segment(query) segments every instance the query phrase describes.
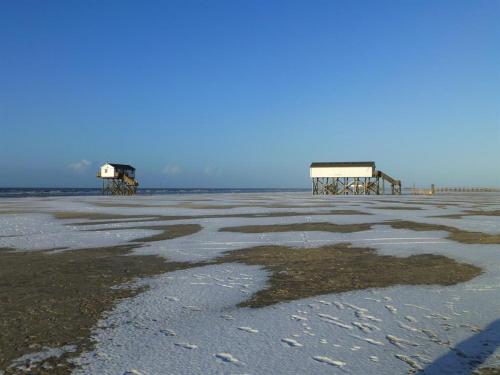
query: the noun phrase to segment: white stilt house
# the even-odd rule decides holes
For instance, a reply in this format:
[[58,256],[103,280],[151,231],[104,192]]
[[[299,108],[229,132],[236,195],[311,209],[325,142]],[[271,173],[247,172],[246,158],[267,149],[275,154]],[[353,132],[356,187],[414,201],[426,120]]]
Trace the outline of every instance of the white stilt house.
[[314,195],[323,194],[330,195],[342,195],[353,194],[357,195],[364,194],[384,194],[386,180],[391,186],[391,194],[401,194],[401,181],[396,180],[382,172],[376,170],[374,161],[367,162],[315,162],[310,165],[310,176],[312,180],[312,191]]
[[103,185],[102,190],[103,194],[122,195],[134,195],[136,192],[139,184],[137,180],[135,180],[135,168],[130,165],[113,163],[106,163],[100,167],[100,171],[98,172],[97,177],[103,179]]

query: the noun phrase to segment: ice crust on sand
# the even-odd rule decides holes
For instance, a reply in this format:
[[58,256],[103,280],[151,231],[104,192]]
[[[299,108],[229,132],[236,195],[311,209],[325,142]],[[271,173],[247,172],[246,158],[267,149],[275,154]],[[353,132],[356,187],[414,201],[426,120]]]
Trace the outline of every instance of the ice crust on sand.
[[296,340],[291,338],[284,338],[280,340],[289,346],[294,347],[302,347],[303,345]]
[[[302,373],[329,374],[338,372],[383,374],[408,372],[429,368],[428,375],[440,374],[445,370],[457,374],[470,374],[473,359],[467,351],[455,350],[460,343],[482,333],[485,327],[500,318],[500,245],[464,244],[449,240],[446,232],[398,230],[379,223],[388,220],[404,220],[445,225],[488,233],[500,233],[500,220],[492,216],[467,216],[461,219],[438,218],[430,216],[454,214],[479,206],[489,210],[500,209],[500,198],[485,197],[437,196],[426,199],[408,196],[390,197],[313,197],[306,193],[266,194],[258,196],[250,194],[136,197],[117,200],[98,197],[6,200],[2,203],[11,210],[13,206],[23,213],[0,215],[0,247],[28,250],[63,248],[74,249],[124,244],[134,239],[157,233],[149,230],[125,229],[142,223],[126,223],[124,219],[88,226],[73,225],[88,219],[55,219],[49,213],[64,210],[132,215],[192,215],[201,217],[184,220],[154,221],[146,224],[200,224],[203,228],[200,232],[184,237],[145,244],[134,251],[139,254],[156,254],[172,261],[191,261],[210,260],[226,251],[264,245],[281,245],[299,248],[315,247],[342,242],[376,249],[378,253],[404,257],[414,254],[430,253],[443,255],[482,267],[485,273],[467,283],[449,286],[399,286],[317,296],[256,309],[236,307],[254,293],[266,287],[270,274],[260,267],[241,264],[222,264],[188,269],[137,281],[137,285],[150,287],[132,299],[123,300],[101,320],[94,330],[95,349],[83,354],[74,361],[81,366],[74,374],[122,374],[126,373],[159,374],[191,374],[203,369],[204,374],[237,373],[268,373],[279,374]],[[329,222],[337,224],[376,223],[370,230],[352,233],[303,232],[271,233],[254,233],[218,232],[222,228],[233,226],[301,223],[306,222]],[[239,206],[231,209],[211,208],[196,209],[176,206],[191,199],[210,199],[207,204]],[[299,212],[303,215],[282,217],[230,217],[202,218],[207,215],[256,214],[270,212]],[[332,208],[365,211],[373,215],[312,215]],[[108,202],[142,204],[146,207],[100,207],[95,202]],[[256,203],[303,206],[299,208],[248,207],[249,202]],[[394,210],[376,208],[406,205],[423,208],[419,210]],[[119,231],[86,231],[86,229],[125,228]],[[452,361],[442,365],[438,358],[451,355]],[[323,203],[326,208],[311,207],[311,201]]]

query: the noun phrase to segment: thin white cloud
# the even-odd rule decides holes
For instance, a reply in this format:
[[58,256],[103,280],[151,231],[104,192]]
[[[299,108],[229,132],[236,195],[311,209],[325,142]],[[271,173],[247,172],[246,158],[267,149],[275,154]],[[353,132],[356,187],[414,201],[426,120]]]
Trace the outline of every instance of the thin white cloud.
[[78,173],[82,173],[89,169],[89,168],[92,164],[93,163],[85,159],[81,159],[81,160],[74,163],[69,164],[69,166],[68,166],[73,172]]
[[216,167],[210,166],[206,166],[204,169],[203,173],[207,176],[211,176],[220,175],[220,169]]
[[174,164],[168,164],[163,168],[162,173],[166,175],[173,176],[178,175],[182,173],[182,169],[181,166]]

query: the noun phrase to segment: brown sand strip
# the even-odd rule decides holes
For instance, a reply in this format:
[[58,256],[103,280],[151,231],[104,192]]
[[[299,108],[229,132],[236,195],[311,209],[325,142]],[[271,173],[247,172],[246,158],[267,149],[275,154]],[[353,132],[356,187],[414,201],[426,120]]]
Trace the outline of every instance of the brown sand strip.
[[167,240],[190,235],[198,232],[203,228],[197,224],[181,224],[179,225],[153,226],[135,227],[138,229],[151,229],[155,230],[159,229],[163,231],[158,234],[133,240],[133,242],[150,242]]
[[[70,223],[67,225],[77,226],[109,224],[157,221],[189,220],[196,219],[238,218],[255,218],[278,217],[307,216],[342,215],[373,215],[370,213],[353,210],[330,210],[328,211],[302,212],[271,212],[240,214],[216,215],[202,215],[198,216],[186,215],[178,215],[174,216],[162,215],[122,215],[110,214],[106,217],[109,214],[98,213],[72,212],[56,213],[55,217],[61,219],[88,219],[84,222]],[[119,219],[123,220],[117,221]]]
[[197,224],[179,224],[177,225],[156,225],[146,226],[124,227],[118,227],[98,229],[92,229],[88,231],[109,231],[138,229],[141,230],[157,230],[161,231],[161,233],[153,235],[146,237],[135,239],[128,242],[141,242],[139,243],[149,242],[160,241],[172,239],[189,235],[199,232],[203,228]]
[[337,224],[325,222],[316,222],[312,223],[275,224],[271,225],[255,225],[219,228],[219,231],[226,232],[253,233],[289,232],[312,231],[319,231],[339,233],[348,233],[364,231],[371,229],[372,224],[365,223],[357,224]]
[[100,207],[116,207],[139,208],[175,208],[198,209],[223,209],[246,208],[250,207],[267,208],[303,208],[316,207],[331,208],[334,204],[326,204],[329,202],[321,203],[315,202],[312,204],[305,205],[289,204],[272,204],[274,203],[267,204],[257,203],[253,204],[249,203],[235,204],[198,204],[186,202],[169,205],[157,205],[159,204],[152,205],[136,203],[93,202],[93,205]]
[[371,207],[371,209],[375,209],[390,210],[422,210],[422,208],[421,207],[417,207],[409,206],[408,207],[404,206],[380,206],[376,207]]
[[455,214],[443,215],[430,216],[430,217],[435,218],[442,218],[461,219],[462,217],[471,216],[500,216],[500,210],[464,210],[463,212]]
[[113,208],[121,207],[126,208],[148,208],[169,207],[175,207],[175,205],[157,205],[159,204],[152,205],[136,203],[125,203],[103,202],[92,202],[91,204],[98,207]]
[[397,200],[388,200],[378,199],[375,201],[380,202],[397,204],[414,205],[420,205],[441,206],[441,207],[446,206],[460,206],[463,204],[455,202],[432,201],[417,201],[409,200],[411,201]]
[[24,209],[18,209],[16,210],[0,210],[0,215],[10,215],[21,214],[32,213],[35,211],[32,211]]
[[269,286],[253,295],[250,299],[240,304],[240,306],[261,307],[281,302],[310,297],[323,294],[344,292],[369,288],[379,288],[402,284],[413,285],[451,285],[469,280],[481,274],[481,269],[475,266],[458,262],[444,256],[430,254],[416,255],[404,258],[378,255],[374,249],[352,247],[348,244],[338,244],[317,248],[309,248],[299,249],[280,246],[264,246],[229,252],[217,261],[230,262],[240,262],[250,265],[263,265],[271,274]]
[[404,229],[418,231],[444,231],[448,232],[448,239],[467,244],[500,244],[500,235],[494,235],[481,232],[474,232],[462,230],[457,228],[444,225],[431,224],[427,223],[420,223],[408,221],[392,221],[379,224],[387,224],[396,229]]
[[463,230],[453,227],[442,225],[397,220],[377,223],[349,224],[342,224],[342,225],[324,222],[316,223],[302,223],[278,225],[254,225],[222,228],[218,231],[231,232],[252,233],[290,232],[311,231],[318,231],[348,233],[369,230],[374,224],[385,225],[389,225],[395,229],[404,229],[418,231],[444,231],[448,232],[448,239],[467,244],[500,244],[500,235],[494,235],[481,232],[473,232]]
[[179,208],[202,209],[220,209],[246,207],[254,207],[250,205],[213,205],[205,204],[205,205],[189,203],[178,203],[169,205],[167,204],[143,204],[121,203],[104,203],[96,202],[91,204],[99,207],[112,208],[120,207],[129,208]]
[[[163,221],[184,220],[188,218],[184,216],[174,217],[169,217],[167,220],[163,217],[155,217],[149,216],[143,219],[137,218],[132,218],[131,216],[123,216],[121,220],[100,220],[70,223],[65,224],[68,226],[85,226],[96,225],[119,224],[142,223],[157,221]],[[126,218],[128,217],[131,219]],[[110,229],[112,228],[107,228]]]
[[426,216],[429,218],[439,218],[456,219],[460,219],[464,216],[468,216],[467,215],[462,213],[463,214],[450,214],[438,215]]
[[215,200],[209,199],[194,199],[186,201],[179,200],[175,200],[176,204],[158,204],[156,203],[152,204],[148,204],[148,202],[140,203],[113,202],[91,202],[94,206],[103,207],[120,207],[139,208],[158,207],[173,208],[177,207],[181,205],[189,205],[194,203],[192,202],[210,202]]
[[57,219],[67,220],[72,219],[102,220],[112,220],[134,218],[143,218],[145,219],[154,217],[158,217],[158,215],[132,215],[114,214],[95,212],[90,212],[68,211],[58,211],[54,212],[45,212],[51,214]]

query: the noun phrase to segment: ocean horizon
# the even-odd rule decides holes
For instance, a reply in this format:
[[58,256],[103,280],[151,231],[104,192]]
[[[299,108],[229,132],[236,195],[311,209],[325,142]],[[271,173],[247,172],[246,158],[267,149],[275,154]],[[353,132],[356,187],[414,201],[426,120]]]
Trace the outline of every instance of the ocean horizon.
[[[0,188],[0,198],[44,197],[59,196],[94,196],[102,194],[102,188],[75,188],[53,187],[49,188],[39,187],[35,188],[29,187],[26,188],[12,187]],[[139,188],[136,194],[143,195],[157,195],[180,194],[200,194],[223,193],[238,193],[295,192],[310,191],[310,188]]]

